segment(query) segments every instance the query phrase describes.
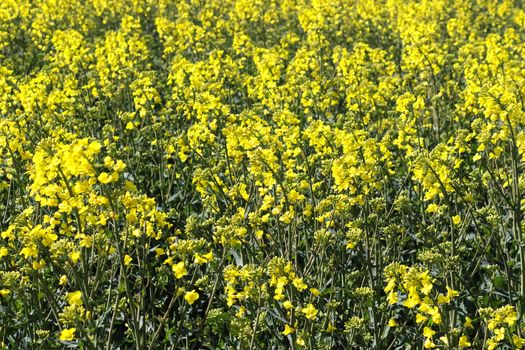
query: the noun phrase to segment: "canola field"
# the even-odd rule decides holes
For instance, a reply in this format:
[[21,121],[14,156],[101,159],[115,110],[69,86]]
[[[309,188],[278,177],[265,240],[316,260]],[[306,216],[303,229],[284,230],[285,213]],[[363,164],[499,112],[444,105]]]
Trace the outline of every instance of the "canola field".
[[525,343],[525,4],[520,0],[1,0],[0,5],[0,349],[488,349],[523,349]]

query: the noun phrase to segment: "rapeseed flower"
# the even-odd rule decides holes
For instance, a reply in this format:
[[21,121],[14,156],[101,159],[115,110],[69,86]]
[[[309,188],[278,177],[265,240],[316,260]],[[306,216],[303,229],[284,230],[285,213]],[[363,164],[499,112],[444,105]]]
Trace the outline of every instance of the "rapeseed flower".
[[184,298],[188,304],[192,305],[195,301],[199,299],[199,295],[195,290],[191,290],[193,291],[186,292],[184,296]]
[[69,328],[67,329],[63,329],[60,334],[59,339],[59,340],[64,341],[70,341],[75,339],[76,328]]

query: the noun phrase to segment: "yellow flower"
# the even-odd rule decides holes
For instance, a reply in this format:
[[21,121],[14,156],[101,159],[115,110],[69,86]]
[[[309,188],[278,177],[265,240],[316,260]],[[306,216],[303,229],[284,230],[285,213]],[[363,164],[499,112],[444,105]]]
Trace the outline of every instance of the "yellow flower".
[[209,253],[202,255],[196,253],[194,256],[194,262],[197,264],[203,264],[208,262],[213,259],[213,253],[211,250]]
[[74,339],[76,328],[70,328],[68,329],[63,329],[60,334],[59,339],[59,340],[64,341],[70,341]]
[[424,295],[428,295],[431,291],[433,286],[432,281],[429,275],[428,271],[426,271],[422,273],[421,272],[420,277],[422,285],[421,291]]
[[74,251],[69,254],[69,256],[70,260],[74,263],[72,264],[76,264],[80,258],[80,253],[76,251]]
[[506,313],[505,315],[504,322],[508,324],[509,326],[513,326],[516,323],[517,319],[517,315],[516,311],[512,308],[511,307],[505,309]]
[[290,300],[286,300],[288,301],[283,302],[283,306],[285,309],[289,309],[293,308],[293,305]]
[[302,308],[301,310],[305,315],[307,319],[315,319],[316,316],[318,312],[318,311],[311,303],[309,304],[308,304],[306,308]]
[[494,332],[494,337],[496,341],[500,341],[504,339],[505,335],[505,328],[503,327],[498,328],[500,329],[495,329]]
[[243,305],[239,307],[239,309],[236,314],[236,317],[240,318],[241,317],[245,314],[246,310],[245,305],[244,307]]
[[76,292],[67,293],[66,298],[69,304],[69,305],[82,306],[83,304],[82,297],[82,293],[79,291],[74,291]]
[[392,291],[393,292],[389,292],[387,296],[387,300],[390,305],[397,303],[399,300],[396,292]]
[[473,329],[472,320],[471,318],[467,316],[465,319],[464,324],[464,328],[469,328]]
[[436,346],[430,338],[427,338],[424,343],[424,348],[426,349],[435,348]]
[[34,270],[38,270],[42,268],[44,265],[45,267],[45,262],[42,258],[40,261],[34,261],[32,262],[32,266]]
[[281,333],[286,336],[294,332],[295,330],[295,329],[287,324],[286,324],[283,332]]
[[432,338],[434,336],[436,332],[430,328],[428,327],[424,327],[423,332],[423,336],[427,338]]
[[129,130],[133,130],[135,128],[135,124],[131,121],[129,121],[126,125],[126,129]]
[[282,288],[276,288],[274,296],[274,299],[278,301],[284,298],[284,295],[282,294],[283,290]]
[[459,292],[448,287],[447,288],[447,295],[444,295],[440,293],[438,296],[438,304],[447,304],[451,302],[453,298],[457,297],[459,294]]
[[390,278],[388,281],[387,285],[384,289],[385,292],[390,292],[394,291],[396,284],[396,282],[394,278]]
[[419,304],[420,303],[420,299],[418,294],[416,293],[411,293],[408,297],[402,304],[408,308],[413,308]]
[[440,313],[438,312],[436,313],[434,313],[431,318],[433,323],[439,325],[442,323],[442,318]]
[[489,350],[495,350],[498,345],[498,341],[493,338],[491,338],[486,342],[487,348]]
[[176,278],[179,279],[186,275],[188,273],[185,267],[185,263],[182,261],[178,263],[173,265],[172,268]]
[[6,289],[0,289],[0,296],[4,297],[10,294],[11,293],[10,290]]
[[439,211],[439,206],[436,204],[433,203],[429,204],[426,210],[427,213],[434,213]]
[[447,288],[447,295],[451,300],[459,295],[459,292],[455,290],[448,287]]
[[295,278],[292,283],[299,291],[303,291],[303,290],[308,288],[308,287],[304,282],[302,278]]
[[26,259],[30,257],[36,257],[38,253],[38,251],[36,247],[32,246],[26,246],[20,251],[20,255],[24,255],[24,256]]
[[316,288],[310,288],[310,292],[315,296],[316,296],[316,297],[320,295],[320,293],[318,289]]
[[59,284],[62,285],[63,285],[67,284],[68,280],[67,276],[66,275],[62,275],[59,280]]
[[298,337],[296,341],[297,345],[301,346],[305,346],[305,342],[303,338],[302,337]]
[[98,177],[98,181],[103,184],[107,184],[111,182],[113,179],[113,177],[107,173],[106,172],[102,172]]
[[121,172],[126,168],[126,164],[121,160],[117,160],[117,161],[113,167],[113,169],[117,172]]
[[0,250],[0,258],[4,257],[8,255],[8,249],[4,247],[1,247]]
[[465,348],[471,346],[471,344],[468,340],[467,336],[463,335],[462,335],[459,340],[459,347],[461,348]]
[[461,223],[461,217],[458,215],[456,215],[452,217],[453,224],[457,226],[458,225]]
[[396,320],[392,318],[390,320],[389,318],[388,325],[388,326],[392,328],[398,326],[398,324]]
[[199,265],[203,264],[207,262],[207,260],[199,254],[196,253],[194,256],[194,263],[198,265]]
[[441,336],[439,339],[446,345],[448,345],[448,338],[445,336]]
[[419,313],[417,313],[416,316],[416,323],[419,323],[417,324],[424,322],[427,318],[427,317]]
[[188,304],[192,305],[197,299],[198,301],[199,295],[195,290],[191,290],[193,291],[186,292],[184,298],[188,303]]
[[517,349],[522,349],[524,344],[525,344],[525,340],[517,335],[513,335],[512,338],[514,344]]
[[132,260],[132,257],[128,255],[125,255],[123,260],[124,260],[123,262],[125,266],[129,266]]

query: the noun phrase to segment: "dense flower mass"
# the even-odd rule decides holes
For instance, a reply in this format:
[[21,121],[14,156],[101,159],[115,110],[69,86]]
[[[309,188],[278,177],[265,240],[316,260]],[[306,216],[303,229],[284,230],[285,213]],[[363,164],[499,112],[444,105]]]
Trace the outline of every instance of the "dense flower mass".
[[517,0],[1,0],[0,11],[0,349],[415,349],[522,349],[525,345],[525,4]]

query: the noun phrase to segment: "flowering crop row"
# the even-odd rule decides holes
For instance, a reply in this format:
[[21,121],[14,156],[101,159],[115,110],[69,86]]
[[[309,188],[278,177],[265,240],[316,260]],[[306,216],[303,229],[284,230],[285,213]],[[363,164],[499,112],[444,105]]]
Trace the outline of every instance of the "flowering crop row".
[[525,342],[525,4],[519,0],[4,0],[0,2],[0,349],[303,349],[521,349]]

